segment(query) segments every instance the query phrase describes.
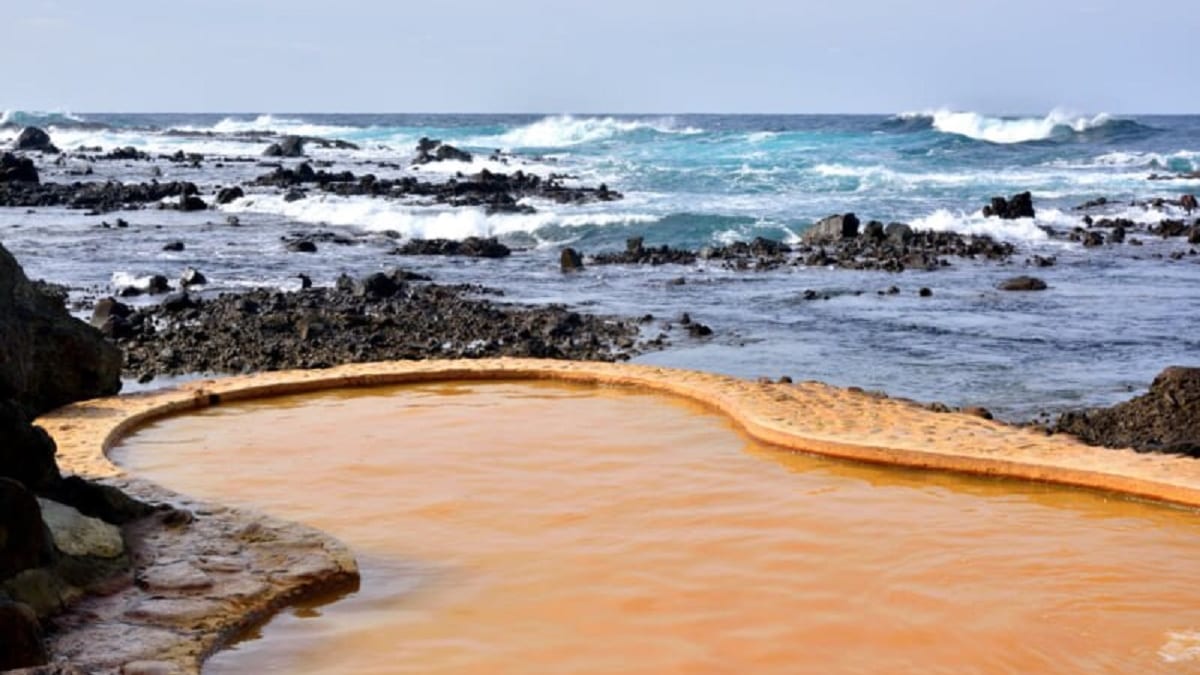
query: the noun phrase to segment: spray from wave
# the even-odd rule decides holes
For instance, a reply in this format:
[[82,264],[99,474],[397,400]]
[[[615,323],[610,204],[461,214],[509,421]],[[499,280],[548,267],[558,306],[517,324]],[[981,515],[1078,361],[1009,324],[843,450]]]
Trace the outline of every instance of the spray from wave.
[[943,109],[934,111],[901,113],[896,119],[902,123],[913,124],[926,124],[938,131],[996,144],[1013,144],[1047,140],[1096,130],[1121,121],[1103,113],[1090,117],[1073,115],[1061,110],[1055,110],[1040,118],[1015,118],[993,117],[974,112],[962,112]]
[[608,117],[588,117],[578,118],[567,114],[545,118],[526,126],[515,128],[496,137],[478,139],[473,145],[485,146],[499,144],[509,149],[524,148],[561,148],[609,139],[620,135],[643,131],[648,131],[666,134],[681,134],[690,135],[703,133],[702,129],[691,127],[678,127],[673,117],[654,120],[631,120]]

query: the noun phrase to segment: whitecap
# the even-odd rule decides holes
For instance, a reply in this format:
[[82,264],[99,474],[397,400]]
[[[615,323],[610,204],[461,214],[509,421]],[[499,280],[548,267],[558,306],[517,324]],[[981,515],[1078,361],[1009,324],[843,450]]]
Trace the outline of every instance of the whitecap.
[[1108,124],[1113,119],[1106,112],[1091,117],[1074,115],[1057,108],[1042,118],[1010,118],[989,116],[975,112],[940,109],[930,111],[902,113],[896,117],[901,120],[930,119],[934,130],[998,144],[1011,144],[1050,139],[1062,129],[1080,133]]
[[984,218],[980,212],[966,213],[961,211],[955,212],[945,209],[939,209],[930,214],[916,219],[909,223],[914,230],[950,232],[966,235],[988,235],[998,240],[1014,242],[1042,242],[1048,239],[1047,233],[1039,227],[1035,219],[1027,218],[1011,220],[995,218]]
[[557,115],[543,118],[531,124],[515,128],[496,136],[472,139],[466,144],[478,147],[531,148],[561,148],[599,141],[642,130],[650,130],[658,133],[691,135],[705,133],[702,129],[691,127],[679,127],[673,117],[640,120],[620,119],[612,117],[577,117],[570,115]]
[[458,208],[422,205],[368,197],[342,197],[334,195],[314,195],[305,199],[288,202],[280,195],[250,195],[220,207],[223,211],[234,213],[264,213],[280,215],[301,222],[356,227],[375,232],[391,231],[399,233],[402,238],[440,238],[460,240],[470,236],[485,237],[519,233],[532,234],[546,227],[557,226],[568,228],[630,224],[645,224],[658,222],[659,216],[643,213],[577,212],[566,214],[550,210],[551,204],[536,203],[540,211],[530,214],[487,214],[482,208]]

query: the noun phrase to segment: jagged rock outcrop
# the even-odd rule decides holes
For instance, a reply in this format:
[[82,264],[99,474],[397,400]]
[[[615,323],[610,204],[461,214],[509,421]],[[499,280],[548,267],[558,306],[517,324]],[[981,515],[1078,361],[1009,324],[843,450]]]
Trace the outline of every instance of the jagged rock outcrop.
[[90,483],[77,477],[64,478],[55,461],[55,443],[44,430],[31,424],[33,417],[70,402],[116,393],[120,387],[121,353],[94,328],[68,315],[63,297],[44,284],[31,282],[11,254],[0,244],[0,386],[0,669],[33,666],[46,662],[38,619],[54,614],[79,597],[127,570],[130,564],[114,522],[120,524],[150,513],[151,508],[124,495],[115,488]]
[[1090,444],[1111,447],[1131,447],[1138,450],[1169,452],[1200,457],[1200,367],[1168,367],[1157,376],[1146,394],[1108,408],[1069,412],[1060,416],[1054,425],[1054,431],[1073,434]]

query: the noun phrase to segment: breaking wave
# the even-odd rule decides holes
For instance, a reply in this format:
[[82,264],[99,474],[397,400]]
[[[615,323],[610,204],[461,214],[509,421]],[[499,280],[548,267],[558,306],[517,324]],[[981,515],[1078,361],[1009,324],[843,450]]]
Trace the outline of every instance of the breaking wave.
[[628,224],[648,224],[658,222],[661,218],[650,214],[589,212],[565,214],[545,210],[530,214],[485,214],[484,209],[425,207],[388,200],[364,197],[314,196],[291,203],[276,195],[253,195],[224,206],[222,210],[233,213],[263,213],[281,215],[292,220],[308,223],[358,227],[368,231],[381,232],[390,231],[398,233],[401,238],[443,238],[460,240],[472,236],[483,237],[522,233],[536,236],[539,230],[550,227],[571,228]]
[[978,212],[968,213],[939,209],[926,216],[915,219],[909,224],[916,230],[952,232],[965,235],[987,235],[999,240],[1014,242],[1042,242],[1049,238],[1046,232],[1039,227],[1032,218],[1005,220],[997,218],[985,218]]
[[944,133],[996,144],[1013,144],[1070,138],[1081,134],[1114,133],[1119,134],[1145,132],[1150,129],[1131,120],[1116,119],[1105,113],[1089,117],[1072,115],[1062,110],[1054,110],[1044,117],[1016,118],[989,116],[974,112],[942,110],[903,113],[893,118],[889,127],[910,130],[931,129]]
[[630,120],[611,117],[576,117],[569,115],[547,117],[531,124],[513,129],[495,137],[480,139],[471,145],[489,146],[499,144],[508,149],[525,148],[558,148],[605,140],[622,135],[642,131],[648,131],[666,134],[701,134],[704,130],[693,127],[678,127],[674,119],[669,117],[655,120]]
[[76,126],[89,123],[85,118],[67,111],[32,111],[15,109],[0,111],[0,127],[51,126]]
[[233,135],[254,132],[271,132],[283,135],[292,135],[322,137],[334,137],[363,131],[356,127],[318,124],[306,120],[274,116],[270,114],[263,114],[250,119],[234,117],[227,117],[210,126],[178,126],[176,130],[194,132],[208,132]]

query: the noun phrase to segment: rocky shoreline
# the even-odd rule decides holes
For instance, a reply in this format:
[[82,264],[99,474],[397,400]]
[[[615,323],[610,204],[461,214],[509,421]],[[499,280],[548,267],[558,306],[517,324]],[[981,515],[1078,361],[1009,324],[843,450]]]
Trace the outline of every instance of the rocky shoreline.
[[[621,361],[666,345],[675,324],[693,340],[706,340],[714,330],[686,315],[667,318],[597,316],[564,306],[505,304],[499,291],[476,284],[442,285],[423,275],[399,269],[337,279],[331,286],[316,287],[303,275],[301,290],[261,289],[219,294],[206,292],[204,274],[191,269],[174,294],[166,277],[155,277],[144,291],[160,295],[157,302],[132,304],[107,296],[95,303],[91,327],[70,317],[59,289],[27,279],[15,260],[0,246],[0,434],[0,636],[0,669],[53,662],[46,672],[69,672],[72,665],[101,672],[155,673],[194,670],[204,656],[243,626],[247,616],[260,616],[301,594],[353,584],[356,576],[348,553],[319,533],[250,514],[194,502],[128,477],[91,481],[63,475],[55,461],[55,441],[31,421],[64,403],[116,394],[122,376],[147,381],[161,375],[234,374],[398,360],[527,357],[596,362]],[[570,184],[567,176],[482,171],[441,182],[329,171],[304,157],[304,146],[328,140],[248,134],[246,143],[271,142],[261,166],[271,170],[239,185],[199,186],[187,181],[43,183],[31,154],[58,155],[48,135],[22,134],[16,154],[0,153],[0,206],[31,208],[59,206],[93,213],[148,208],[199,211],[272,190],[292,202],[323,195],[402,199],[502,214],[533,214],[529,198],[574,205],[623,199],[604,184],[589,188]],[[937,271],[967,260],[1034,268],[1054,266],[1056,260],[1033,255],[1022,262],[1017,246],[985,236],[915,230],[905,223],[864,222],[849,212],[824,218],[794,243],[761,238],[695,250],[647,245],[644,237],[632,236],[621,251],[561,250],[561,272],[571,274],[590,266],[708,264],[740,273],[799,266],[882,272]],[[1200,458],[1200,368],[1168,368],[1145,395],[1111,408],[1067,413],[1042,428],[1049,434],[1072,435],[1096,445]],[[1079,206],[1079,227],[1047,231],[1052,239],[1078,242],[1087,248],[1141,245],[1149,237],[1184,242],[1165,258],[1196,257],[1200,234],[1195,196],[1136,203],[1149,214],[1171,207],[1188,215],[1152,223],[1112,217],[1113,202],[1099,199]],[[380,255],[505,259],[515,251],[495,238],[396,240]],[[298,233],[282,244],[297,254],[317,252],[318,244],[353,245],[359,238],[317,230]],[[1031,195],[994,198],[982,211],[989,218],[1027,218],[1035,212]],[[432,139],[422,139],[414,164],[470,161],[470,154]],[[151,663],[133,646],[99,660],[95,644],[115,644],[130,627],[154,638],[144,645]],[[1004,291],[1047,291],[1043,280],[1024,274],[999,283]],[[88,161],[142,161],[148,158],[119,149],[104,155],[97,150]],[[312,574],[279,575],[281,549],[286,559]],[[963,408],[972,418],[990,418],[985,410]],[[170,161],[214,161],[200,156],[181,156]],[[130,286],[119,295],[133,296],[144,292]],[[806,289],[803,299],[829,297]],[[289,168],[279,158],[303,159]]]
[[134,309],[110,297],[99,302],[91,321],[125,352],[125,373],[146,380],[162,374],[238,373],[299,368],[323,368],[352,362],[437,358],[474,358],[504,356],[607,361],[624,360],[656,344],[640,338],[640,323],[625,318],[591,316],[559,305],[531,306],[503,304],[494,299],[499,293],[480,286],[444,286],[401,270],[354,279],[344,275],[333,288],[312,288],[291,292],[257,290],[208,298],[185,291],[166,296],[161,303]]

